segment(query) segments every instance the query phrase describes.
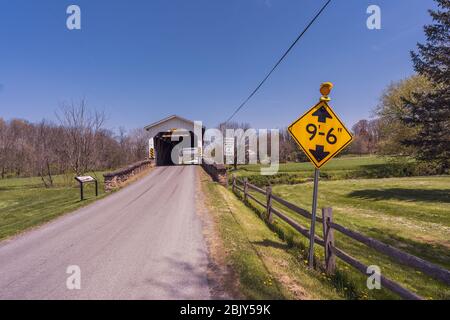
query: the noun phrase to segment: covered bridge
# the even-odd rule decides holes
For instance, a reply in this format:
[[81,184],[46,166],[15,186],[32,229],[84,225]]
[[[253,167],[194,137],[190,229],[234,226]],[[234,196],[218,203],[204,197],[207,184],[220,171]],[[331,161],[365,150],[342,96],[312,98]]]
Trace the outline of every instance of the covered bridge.
[[[200,164],[201,160],[203,140],[202,139],[205,128],[201,124],[201,122],[195,122],[176,115],[172,115],[168,117],[153,123],[145,127],[145,130],[149,132],[150,137],[149,142],[149,150],[150,158],[154,158],[157,166],[189,164]],[[174,148],[182,142],[183,147],[176,149],[173,155]]]

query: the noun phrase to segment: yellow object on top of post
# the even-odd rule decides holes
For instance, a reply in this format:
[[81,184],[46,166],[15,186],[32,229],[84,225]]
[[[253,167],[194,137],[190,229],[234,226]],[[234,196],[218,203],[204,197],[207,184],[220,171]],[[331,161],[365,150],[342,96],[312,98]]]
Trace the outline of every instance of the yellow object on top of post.
[[321,101],[328,101],[332,100],[328,97],[334,85],[330,82],[324,82],[326,83],[322,83],[320,89],[320,93],[322,94]]

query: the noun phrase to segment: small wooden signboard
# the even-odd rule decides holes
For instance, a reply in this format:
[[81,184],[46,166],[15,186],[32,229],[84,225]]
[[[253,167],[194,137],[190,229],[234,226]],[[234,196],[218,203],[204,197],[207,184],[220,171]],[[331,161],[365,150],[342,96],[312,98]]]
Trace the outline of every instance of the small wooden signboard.
[[79,182],[80,186],[80,198],[82,202],[84,199],[84,183],[94,182],[95,184],[95,195],[98,196],[98,181],[94,178],[91,176],[78,176],[74,178]]

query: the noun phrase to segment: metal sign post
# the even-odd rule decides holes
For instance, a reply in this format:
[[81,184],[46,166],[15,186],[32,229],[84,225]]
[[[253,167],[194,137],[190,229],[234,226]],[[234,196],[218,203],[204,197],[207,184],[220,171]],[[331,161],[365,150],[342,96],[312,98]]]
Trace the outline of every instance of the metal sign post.
[[316,168],[315,167],[314,176],[313,196],[312,209],[312,214],[310,230],[310,236],[309,255],[308,257],[309,267],[313,269],[314,251],[315,229],[315,228],[317,205],[318,190],[319,176],[320,170]]
[[308,259],[310,267],[313,267],[316,216],[317,206],[318,188],[320,168],[329,161],[347,146],[352,140],[352,136],[350,132],[328,104],[330,100],[329,95],[333,86],[329,81],[321,85],[320,91],[322,95],[319,102],[293,123],[288,129],[291,135],[308,157],[315,167],[314,180],[313,199],[311,216],[310,236],[309,255]]

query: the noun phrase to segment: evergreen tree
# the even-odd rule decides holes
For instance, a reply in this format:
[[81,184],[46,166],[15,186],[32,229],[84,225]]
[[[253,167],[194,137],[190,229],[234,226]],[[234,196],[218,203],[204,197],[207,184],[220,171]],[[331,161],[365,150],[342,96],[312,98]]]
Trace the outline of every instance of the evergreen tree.
[[410,112],[401,120],[407,125],[418,129],[418,134],[403,141],[405,145],[415,147],[418,160],[435,162],[443,173],[448,171],[450,162],[450,48],[450,0],[435,0],[438,6],[438,10],[429,10],[430,14],[433,19],[433,24],[425,26],[424,29],[427,39],[425,44],[418,44],[418,52],[411,52],[413,63],[416,71],[430,80],[434,85],[435,89],[429,92],[420,92],[415,94],[414,99],[405,100],[405,106]]

